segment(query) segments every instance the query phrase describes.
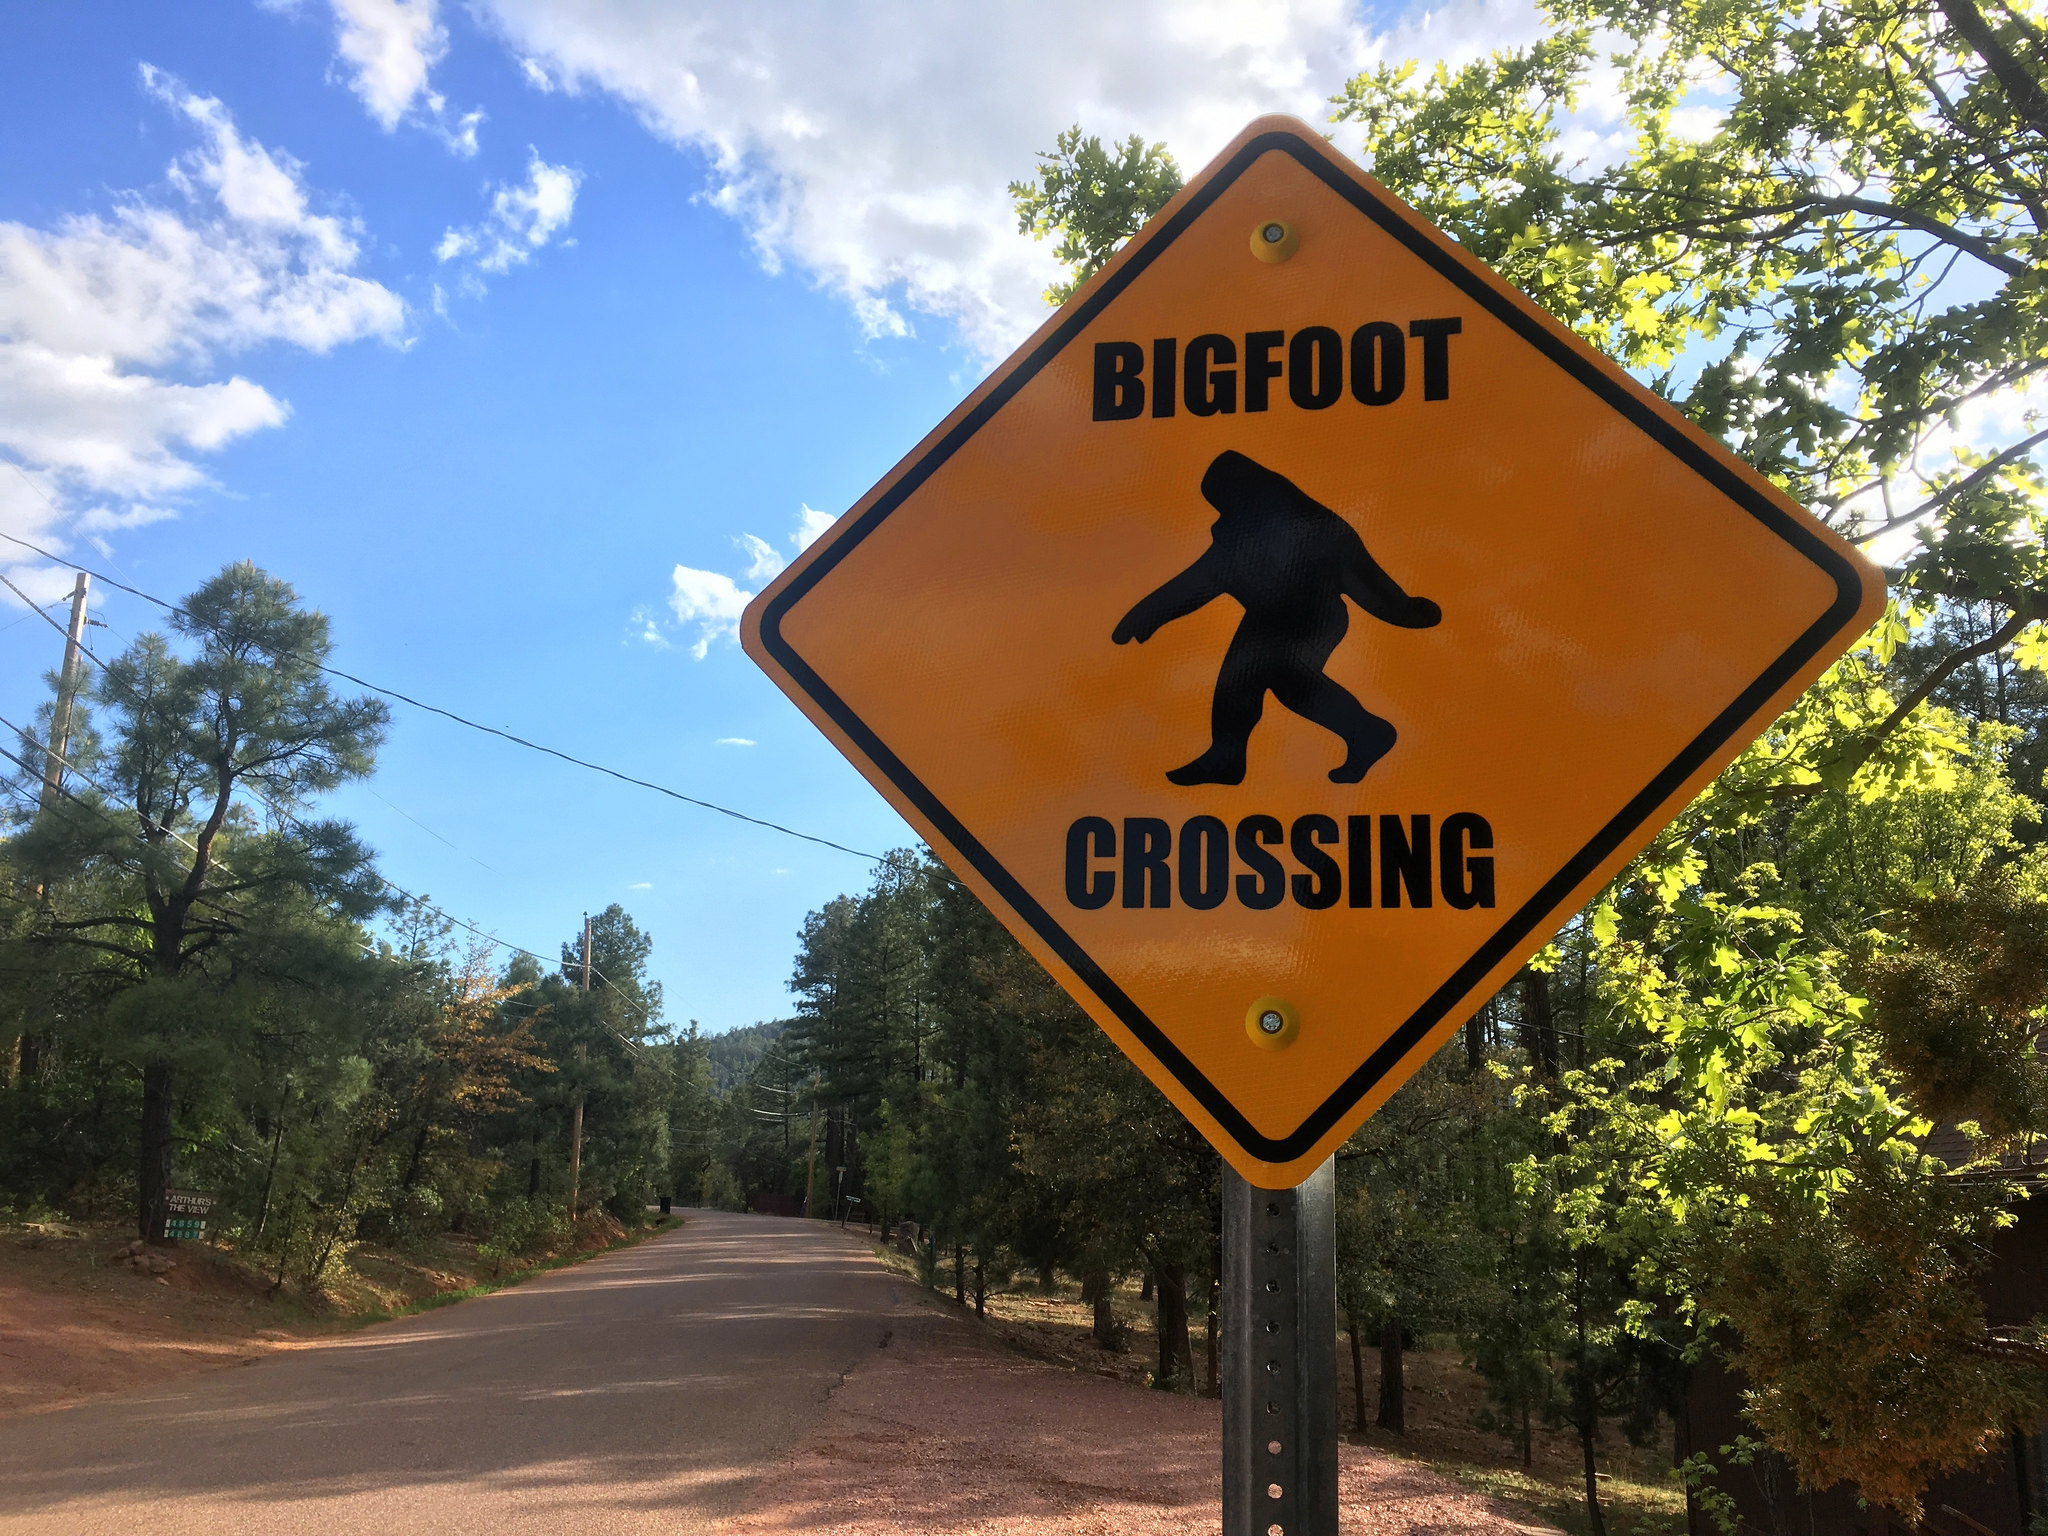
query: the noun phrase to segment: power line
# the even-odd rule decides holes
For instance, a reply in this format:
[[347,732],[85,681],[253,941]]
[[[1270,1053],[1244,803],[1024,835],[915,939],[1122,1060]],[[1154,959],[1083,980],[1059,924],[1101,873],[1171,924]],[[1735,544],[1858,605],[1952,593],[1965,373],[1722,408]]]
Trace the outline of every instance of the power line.
[[68,631],[45,610],[48,605],[38,605],[2,572],[0,572],[0,584],[3,584],[27,605],[30,611],[15,623],[23,622],[29,616],[39,617],[57,629],[59,633],[65,635],[68,643]]
[[[118,819],[102,807],[96,806],[73,793],[59,784],[56,791],[61,797],[89,810],[93,811],[118,824]],[[7,748],[0,747],[0,754],[32,776],[36,776],[39,771],[34,768],[24,759]],[[0,726],[14,733],[18,736],[24,736],[28,733],[23,732],[0,716]],[[130,834],[140,841],[148,841],[141,831],[134,831]],[[228,868],[223,861],[215,861],[222,868]]]
[[[370,691],[525,748],[702,809],[877,863],[886,861],[886,857],[730,808],[562,751],[367,680],[346,671],[317,661],[312,664],[320,671]],[[176,604],[122,582],[103,573],[74,563],[14,534],[0,533],[0,537],[51,561],[86,573],[96,580],[198,623],[188,611]],[[10,580],[7,586],[28,602]]]
[[[495,727],[471,720],[457,713],[367,681],[355,675],[319,662],[313,665],[320,671],[473,729],[620,781],[650,790],[676,800],[795,838],[844,852],[874,863],[888,863],[893,856],[876,854],[829,839],[802,832],[779,823],[747,814],[602,765],[579,758]],[[139,597],[172,613],[191,619],[193,615],[180,606],[82,565],[70,565],[72,569],[83,571],[103,584]],[[66,564],[61,557],[32,542],[0,531],[0,536],[51,561]],[[964,891],[968,888],[947,870],[935,867],[930,872],[947,884]],[[0,580],[26,602],[26,596],[0,572]],[[104,672],[104,665],[87,650],[87,654]],[[64,632],[49,615],[43,614],[45,620]],[[19,467],[9,464],[20,474]]]
[[[403,897],[427,910],[435,913],[447,921],[488,940],[491,942],[530,956],[547,964],[555,963],[546,961],[546,957],[486,934],[472,925],[428,903],[424,899],[413,895],[397,885],[379,872],[376,877],[380,882]],[[306,829],[304,823],[294,815],[249,788],[245,782],[238,781],[235,787],[255,801],[272,815],[282,821],[291,823],[303,833]],[[592,971],[604,981],[608,987],[630,1005],[638,1008],[643,1018],[650,1026],[653,1022],[650,1011],[643,1005],[638,1004],[624,994],[615,982],[593,966]],[[113,792],[86,774],[61,753],[54,750],[46,748],[50,756],[63,765],[111,797]],[[152,822],[159,830],[176,839],[196,855],[199,851],[197,847],[177,833],[168,824]],[[94,666],[98,667],[104,677],[108,675],[107,665],[80,641],[78,649]],[[161,710],[154,700],[135,694],[129,689],[131,697],[144,706],[156,710],[161,715]],[[0,572],[0,584],[4,584],[27,602],[26,596],[4,574]],[[31,739],[26,731],[5,722],[4,718],[0,718],[0,725],[7,725],[8,729],[13,730],[24,739]],[[56,626],[60,633],[66,634],[67,644],[69,643],[69,633],[61,626]],[[224,861],[217,860],[213,861],[222,869],[228,868]],[[43,617],[55,626],[55,620],[45,613]],[[415,821],[415,825],[422,825],[423,830],[427,830],[424,825]],[[415,820],[408,815],[407,820]],[[378,795],[380,801],[384,798]],[[387,806],[391,803],[385,800]],[[394,810],[399,809],[393,805]],[[401,811],[401,815],[407,814]],[[144,817],[145,822],[149,819]],[[7,535],[0,536],[12,537]]]
[[65,599],[58,599],[49,604],[37,605],[31,605],[30,611],[4,625],[0,625],[0,634],[25,622],[31,617],[38,616],[39,610],[54,606]]
[[[543,955],[497,937],[404,889],[379,872],[376,877],[380,884],[421,908],[493,945],[524,955],[546,964],[554,964]],[[60,785],[56,786],[60,795],[120,827],[123,819],[103,806],[94,805]],[[61,753],[42,748],[61,765],[112,799],[113,791],[92,777]],[[138,810],[138,819],[175,840],[196,856],[200,853],[198,847],[168,824],[146,816]],[[629,1006],[637,1008],[646,1024],[653,1025],[651,1012],[624,992],[617,983],[593,966],[593,973],[605,981],[607,988]],[[265,809],[302,832],[306,831],[304,823],[290,813],[254,795],[245,785],[237,785]],[[642,1049],[640,1044],[629,1039],[602,1019],[605,1028],[624,1045],[637,1053]],[[0,715],[0,726],[20,739],[33,740],[29,733]],[[0,753],[32,775],[36,772],[25,760],[5,748],[0,748]],[[211,866],[231,875],[235,872],[225,859],[208,854]],[[146,843],[144,832],[134,831],[131,835]]]
[[[892,855],[879,855],[683,793],[667,786],[631,775],[605,765],[589,761],[466,717],[451,710],[430,704],[394,689],[381,686],[338,668],[314,660],[314,667],[323,673],[340,678],[354,685],[450,720],[473,730],[499,738],[559,760],[721,815],[801,840],[850,854],[873,863],[888,863]],[[137,597],[199,626],[206,627],[183,607],[91,568],[76,564],[30,541],[1,531],[0,537],[45,559],[84,572],[103,584]],[[547,966],[555,964],[548,957],[501,939],[413,895],[380,873],[377,878],[394,893],[491,944],[528,956]],[[68,632],[1,572],[0,582],[22,600],[32,614],[41,617],[68,638]],[[255,794],[245,785],[237,785],[273,815],[304,830],[304,825],[297,817]],[[603,979],[609,989],[639,1011],[644,1021],[651,1025],[653,1021],[649,1010],[626,995],[616,982],[593,967],[593,973]],[[106,676],[107,666],[87,647],[80,644],[81,653]],[[933,873],[950,885],[965,887],[948,872],[936,868]],[[162,830],[196,852],[196,848],[165,825]],[[40,496],[41,492],[11,461],[9,465]],[[406,813],[400,812],[442,842],[448,842]],[[66,797],[82,805],[90,804],[66,793]],[[61,754],[53,754],[61,763],[66,761]],[[29,739],[26,732],[17,732],[24,739]],[[143,700],[144,704],[153,706],[153,701]],[[216,861],[225,870],[225,861]],[[8,753],[10,760],[21,762]],[[94,785],[106,793],[104,786]]]
[[458,852],[500,878],[507,878],[502,871],[497,870],[475,855],[460,847],[379,793],[366,782],[362,786],[366,792],[452,850]]

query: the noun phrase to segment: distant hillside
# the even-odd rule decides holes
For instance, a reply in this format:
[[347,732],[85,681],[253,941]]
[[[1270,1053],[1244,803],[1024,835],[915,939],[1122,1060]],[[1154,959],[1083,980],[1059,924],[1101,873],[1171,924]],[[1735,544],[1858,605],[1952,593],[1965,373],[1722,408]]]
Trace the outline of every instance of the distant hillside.
[[706,1052],[716,1091],[722,1095],[741,1082],[774,1041],[782,1035],[792,1021],[780,1020],[758,1023],[706,1038]]

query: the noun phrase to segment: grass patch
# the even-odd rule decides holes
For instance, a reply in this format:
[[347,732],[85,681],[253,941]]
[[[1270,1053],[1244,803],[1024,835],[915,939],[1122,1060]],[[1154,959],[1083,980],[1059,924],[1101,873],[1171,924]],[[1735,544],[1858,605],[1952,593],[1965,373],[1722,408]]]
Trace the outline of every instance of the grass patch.
[[648,1225],[627,1229],[603,1246],[544,1256],[514,1270],[464,1286],[437,1290],[393,1306],[379,1305],[349,1313],[342,1321],[342,1326],[351,1329],[408,1317],[499,1291],[541,1274],[563,1269],[604,1255],[626,1249],[685,1224],[681,1215],[655,1217]]
[[[1590,1536],[1582,1485],[1536,1476],[1519,1468],[1483,1465],[1465,1461],[1410,1457],[1460,1486],[1525,1511],[1576,1536]],[[1682,1536],[1686,1528],[1685,1494],[1676,1479],[1662,1485],[1603,1475],[1600,1482],[1607,1536]]]

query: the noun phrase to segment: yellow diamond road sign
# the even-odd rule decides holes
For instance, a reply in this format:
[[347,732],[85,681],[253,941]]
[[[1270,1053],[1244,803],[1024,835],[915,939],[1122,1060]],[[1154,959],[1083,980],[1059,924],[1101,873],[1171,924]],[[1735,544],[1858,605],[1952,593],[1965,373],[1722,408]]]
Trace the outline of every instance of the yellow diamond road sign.
[[1257,120],[909,456],[747,608],[746,649],[1251,1183],[1284,1188],[1305,1176],[1869,624],[1883,605],[1882,578],[1851,548],[1290,118]]

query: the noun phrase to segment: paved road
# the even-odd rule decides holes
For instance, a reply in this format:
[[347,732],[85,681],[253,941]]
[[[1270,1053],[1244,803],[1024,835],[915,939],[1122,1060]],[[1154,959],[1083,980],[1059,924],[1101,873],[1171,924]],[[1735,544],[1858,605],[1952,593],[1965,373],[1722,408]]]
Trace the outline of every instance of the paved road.
[[148,1536],[359,1536],[664,1533],[714,1529],[747,1493],[751,1479],[811,1425],[848,1369],[872,1353],[902,1314],[903,1292],[864,1247],[829,1227],[765,1217],[691,1213],[682,1231],[484,1298],[150,1392],[0,1423],[0,1533]]

